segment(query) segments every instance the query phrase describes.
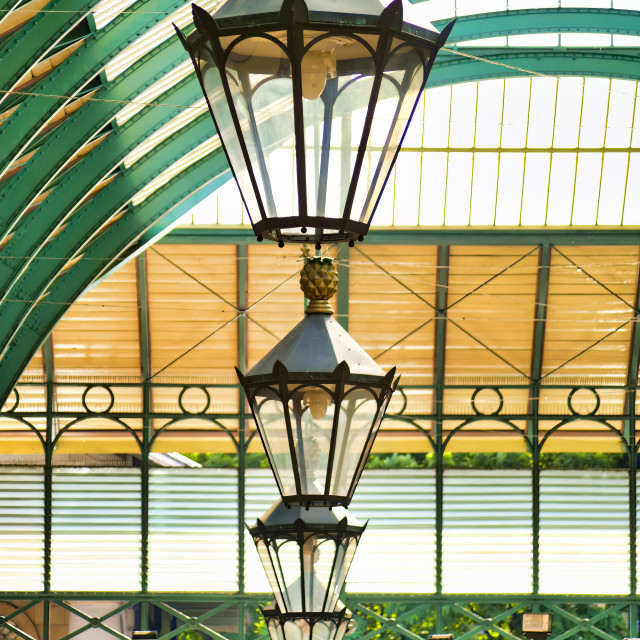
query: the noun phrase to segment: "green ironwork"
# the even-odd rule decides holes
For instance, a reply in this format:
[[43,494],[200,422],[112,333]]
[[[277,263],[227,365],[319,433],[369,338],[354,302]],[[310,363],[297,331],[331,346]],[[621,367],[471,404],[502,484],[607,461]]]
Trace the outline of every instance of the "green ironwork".
[[[637,11],[614,9],[556,7],[558,8],[515,9],[462,16],[458,16],[453,30],[448,40],[450,44],[468,40],[524,34],[547,33],[604,33],[624,35],[640,35],[640,16]],[[448,23],[445,19],[432,22],[437,29],[441,29]]]
[[438,246],[436,282],[435,334],[434,379],[435,386],[433,394],[434,432],[434,449],[436,456],[436,593],[442,593],[442,540],[443,518],[443,466],[442,461],[443,451],[444,387],[446,344],[446,323],[448,299],[449,263],[449,247],[445,245]]

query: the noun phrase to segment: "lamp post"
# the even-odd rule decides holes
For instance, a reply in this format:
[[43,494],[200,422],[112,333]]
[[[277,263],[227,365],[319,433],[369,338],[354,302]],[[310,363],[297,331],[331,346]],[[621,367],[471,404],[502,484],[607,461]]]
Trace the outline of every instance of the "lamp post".
[[438,50],[443,46],[453,22],[441,34],[403,22],[402,1],[395,0],[385,9],[378,0],[351,0],[347,12],[336,11],[336,0],[227,0],[211,14],[193,4],[195,31],[187,37],[177,31],[191,57],[220,139],[258,239],[269,238],[283,246],[285,242],[333,242],[362,240],[367,231]]

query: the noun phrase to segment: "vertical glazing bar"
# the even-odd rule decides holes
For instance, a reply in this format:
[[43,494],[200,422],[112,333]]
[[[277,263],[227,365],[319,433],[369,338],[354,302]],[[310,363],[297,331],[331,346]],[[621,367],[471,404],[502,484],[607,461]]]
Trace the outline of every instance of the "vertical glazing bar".
[[435,331],[434,392],[433,404],[434,424],[434,435],[436,463],[436,591],[439,595],[442,591],[442,551],[443,517],[443,438],[442,434],[446,338],[446,326],[448,295],[449,263],[450,251],[448,246],[439,246],[437,254]]
[[[583,123],[584,103],[585,84],[585,80],[583,77],[580,107],[580,112],[578,132],[578,139],[576,147],[579,148],[581,143],[581,139],[583,128],[582,121]],[[569,226],[573,226],[573,216],[574,212],[576,191],[578,167],[580,154],[576,152],[576,161],[574,179],[570,218]]]
[[53,480],[52,471],[53,442],[55,437],[56,424],[55,419],[56,402],[54,384],[54,370],[53,349],[51,336],[48,336],[43,344],[43,362],[46,387],[46,442],[44,472],[44,512],[43,517],[44,523],[44,553],[43,584],[45,593],[51,590],[51,561],[52,521],[52,484]]
[[[238,384],[238,414],[239,418],[238,433],[238,510],[237,514],[238,548],[238,593],[244,593],[245,583],[244,567],[245,561],[245,549],[244,545],[245,535],[245,463],[246,441],[245,395],[242,386]],[[238,368],[242,373],[246,373],[247,363],[247,319],[244,313],[247,305],[248,255],[247,245],[238,245],[236,249],[237,261],[237,308],[241,314],[237,322],[238,332]],[[240,640],[244,639],[244,606],[239,606],[239,636]]]
[[148,460],[152,429],[150,414],[152,407],[152,393],[149,379],[151,375],[150,321],[149,317],[147,252],[139,255],[136,261],[136,267],[140,345],[140,365],[143,389],[143,447],[141,458],[141,563],[141,588],[144,593],[148,588],[148,557],[149,473]]
[[348,332],[349,318],[349,286],[350,270],[349,257],[350,253],[348,245],[345,242],[338,245],[337,259],[338,257],[338,266],[339,284],[337,294],[337,320],[344,330]]
[[636,275],[636,289],[634,303],[634,321],[632,325],[626,385],[627,385],[625,408],[625,440],[628,448],[629,462],[629,563],[630,571],[629,582],[631,595],[637,595],[637,544],[636,540],[637,530],[637,455],[635,447],[636,437],[636,415],[637,385],[640,362],[640,328],[638,324],[640,320],[640,266]]
[[531,366],[531,382],[529,394],[529,407],[528,436],[531,448],[532,463],[532,590],[536,596],[539,591],[539,540],[540,518],[540,479],[539,456],[539,416],[540,380],[542,371],[549,285],[551,254],[551,245],[541,245],[539,251],[534,318],[534,325]]

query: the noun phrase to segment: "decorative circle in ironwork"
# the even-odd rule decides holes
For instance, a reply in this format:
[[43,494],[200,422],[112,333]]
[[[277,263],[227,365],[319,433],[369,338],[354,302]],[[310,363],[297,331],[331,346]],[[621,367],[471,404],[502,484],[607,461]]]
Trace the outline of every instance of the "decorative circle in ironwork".
[[95,617],[94,617],[90,619],[89,623],[91,627],[96,628],[100,626],[100,622],[99,618]]
[[110,412],[114,405],[115,400],[113,392],[110,387],[102,385],[89,385],[84,391],[82,397],[82,403],[83,407],[88,413],[101,414]]
[[20,402],[20,398],[18,390],[14,388],[11,392],[14,398],[13,404],[11,404],[8,397],[5,403],[2,407],[1,412],[4,413],[10,413],[16,410]]
[[[588,416],[596,414],[600,406],[601,399],[595,388],[589,387],[574,387],[569,394],[568,399],[568,405],[569,409],[573,415],[584,416]],[[590,401],[592,404],[592,410],[581,411]],[[579,403],[583,406],[579,407],[574,406],[574,403]]]
[[[479,387],[474,390],[471,400],[472,408],[477,415],[498,415],[503,408],[504,400],[500,390],[494,387]],[[483,408],[489,410],[481,411],[477,403],[481,402]],[[492,395],[496,395],[495,396],[492,403]]]
[[191,629],[197,628],[198,624],[198,622],[196,618],[190,618],[187,622],[187,627]]
[[[204,414],[209,409],[211,401],[210,395],[208,391],[205,387],[197,386],[186,386],[181,391],[178,398],[178,403],[181,410],[184,413],[195,415]],[[191,408],[189,409],[185,406],[185,402],[188,403]]]

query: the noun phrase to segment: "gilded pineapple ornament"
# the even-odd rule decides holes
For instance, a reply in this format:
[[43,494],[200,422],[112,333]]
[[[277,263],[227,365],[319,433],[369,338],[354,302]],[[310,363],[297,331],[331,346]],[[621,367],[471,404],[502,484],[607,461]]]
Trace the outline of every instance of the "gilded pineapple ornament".
[[313,257],[305,256],[303,267],[300,274],[300,287],[309,301],[306,311],[306,314],[319,313],[331,315],[333,311],[328,301],[337,292],[338,276],[333,258],[323,257]]

